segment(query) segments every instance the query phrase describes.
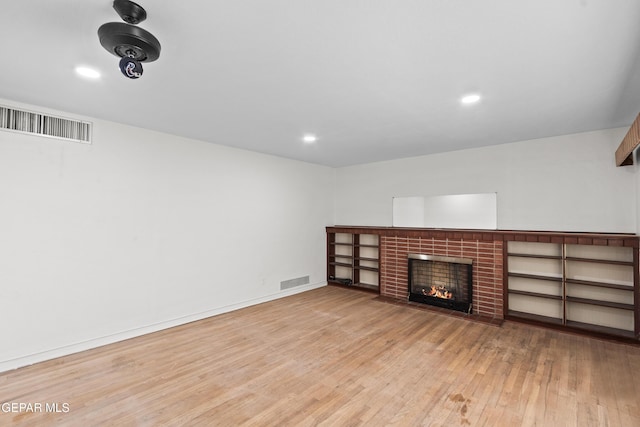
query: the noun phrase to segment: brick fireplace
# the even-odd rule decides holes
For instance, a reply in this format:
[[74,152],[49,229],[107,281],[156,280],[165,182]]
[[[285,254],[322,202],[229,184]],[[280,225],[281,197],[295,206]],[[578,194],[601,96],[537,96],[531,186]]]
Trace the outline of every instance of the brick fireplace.
[[[410,298],[410,276],[421,274],[410,269],[409,254],[434,258],[445,257],[471,260],[471,284],[472,314],[495,320],[515,320],[610,337],[640,339],[640,251],[640,239],[637,235],[625,233],[590,233],[512,230],[467,230],[399,227],[346,226],[328,226],[327,231],[327,276],[329,284],[356,288],[377,293],[386,300],[406,304],[422,304],[426,302]],[[465,293],[459,287],[451,291],[446,278],[432,276],[432,282],[441,293],[451,292],[451,297]],[[431,284],[421,278],[411,290],[430,297]],[[544,290],[540,284],[556,283],[562,294]],[[561,276],[547,272],[549,262],[563,270]],[[613,267],[627,271],[624,279],[617,279]],[[623,316],[626,323],[613,324],[613,320]],[[524,271],[516,261],[527,259]],[[596,289],[600,292],[596,297],[585,292]],[[347,286],[340,281],[341,277],[348,278]],[[623,302],[619,300],[622,291],[627,299]],[[460,274],[454,274],[454,283],[458,282]],[[452,309],[442,305],[437,309]],[[542,311],[551,307],[556,311]]]
[[409,285],[408,283],[409,301],[417,302],[463,312],[470,314],[472,310],[472,259],[442,257],[433,255],[417,254],[409,253],[408,257]]
[[473,290],[473,313],[494,318],[503,319],[503,242],[495,240],[489,241],[483,240],[481,235],[475,235],[471,233],[442,233],[425,231],[423,236],[418,232],[414,232],[409,235],[381,236],[380,247],[380,295],[400,300],[408,300],[408,254],[413,253],[427,254],[448,257],[467,258],[473,260],[472,286]]

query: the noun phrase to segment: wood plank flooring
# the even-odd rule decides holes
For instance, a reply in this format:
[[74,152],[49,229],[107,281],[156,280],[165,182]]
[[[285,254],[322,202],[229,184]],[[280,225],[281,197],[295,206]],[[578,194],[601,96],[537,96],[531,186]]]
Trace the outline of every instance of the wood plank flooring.
[[640,347],[507,322],[500,327],[374,300],[375,295],[336,287],[326,287],[171,329],[13,371],[0,374],[0,403],[12,403],[49,403],[68,404],[68,412],[0,412],[0,425],[41,426],[53,425],[80,426],[112,425],[123,426],[210,426],[214,425],[279,426],[535,426],[640,426]]

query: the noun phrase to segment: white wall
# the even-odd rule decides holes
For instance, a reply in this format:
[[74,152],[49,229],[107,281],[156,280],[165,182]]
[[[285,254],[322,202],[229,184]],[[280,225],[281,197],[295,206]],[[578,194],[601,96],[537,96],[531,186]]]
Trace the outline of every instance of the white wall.
[[506,229],[602,232],[636,232],[636,175],[634,167],[615,167],[614,153],[628,129],[619,128],[522,142],[468,150],[341,168],[336,171],[336,224],[353,225],[390,226],[392,219],[392,197],[405,196],[480,193],[498,192],[498,229]]
[[[325,284],[325,226],[333,224],[333,169],[186,139],[107,122],[94,120],[94,142],[89,145],[0,131],[0,359],[1,371],[308,289]],[[310,275],[310,284],[280,292],[280,281]],[[18,103],[3,101],[5,105],[21,107]],[[26,107],[31,110],[47,111],[37,107]]]

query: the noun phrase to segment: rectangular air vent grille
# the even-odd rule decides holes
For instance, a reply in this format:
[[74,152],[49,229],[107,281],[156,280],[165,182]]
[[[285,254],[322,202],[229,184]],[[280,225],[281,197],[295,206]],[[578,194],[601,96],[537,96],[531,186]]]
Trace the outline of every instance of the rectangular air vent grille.
[[309,284],[310,282],[309,276],[304,276],[298,278],[282,281],[280,285],[280,289],[283,290],[302,285]]
[[87,143],[91,143],[91,123],[32,112],[0,106],[0,129],[62,139],[78,142]]

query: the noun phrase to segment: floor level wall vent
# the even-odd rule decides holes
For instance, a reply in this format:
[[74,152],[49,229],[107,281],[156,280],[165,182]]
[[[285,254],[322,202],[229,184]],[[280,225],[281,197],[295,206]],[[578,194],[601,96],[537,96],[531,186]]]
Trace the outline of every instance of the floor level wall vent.
[[304,276],[297,278],[288,280],[280,282],[280,289],[283,290],[302,285],[309,284],[310,282],[309,276]]

